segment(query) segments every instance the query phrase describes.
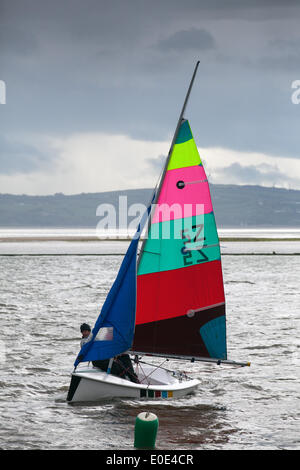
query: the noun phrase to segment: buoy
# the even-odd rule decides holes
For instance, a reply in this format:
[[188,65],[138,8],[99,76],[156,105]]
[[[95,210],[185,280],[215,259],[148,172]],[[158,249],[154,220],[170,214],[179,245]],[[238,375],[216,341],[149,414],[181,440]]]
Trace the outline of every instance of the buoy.
[[155,444],[158,427],[159,422],[157,417],[154,413],[148,412],[142,412],[137,415],[135,426],[135,430],[134,447],[139,448],[151,448],[151,449],[155,448]]

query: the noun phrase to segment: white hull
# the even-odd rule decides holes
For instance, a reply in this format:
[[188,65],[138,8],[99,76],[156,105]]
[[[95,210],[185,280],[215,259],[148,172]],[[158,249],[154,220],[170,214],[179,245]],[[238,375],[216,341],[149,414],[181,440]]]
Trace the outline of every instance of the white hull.
[[90,367],[82,367],[73,372],[67,400],[70,402],[83,402],[98,401],[103,399],[120,397],[127,398],[164,399],[179,398],[193,392],[197,387],[199,383],[198,379],[193,379],[186,377],[180,377],[175,375],[171,372],[153,365],[146,365],[141,372],[138,373],[140,384],[134,383],[126,379],[104,372],[99,369]]

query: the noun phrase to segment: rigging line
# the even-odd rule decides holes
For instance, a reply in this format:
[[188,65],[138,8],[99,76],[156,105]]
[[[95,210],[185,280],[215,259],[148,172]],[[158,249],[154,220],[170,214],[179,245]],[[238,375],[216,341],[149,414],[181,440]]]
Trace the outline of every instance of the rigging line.
[[[145,361],[139,360],[139,365],[140,363],[148,365],[153,366],[153,363],[150,363]],[[165,368],[165,367],[160,366],[158,367],[168,372],[172,373],[173,371],[173,370]],[[168,362],[169,361],[168,357],[162,364],[165,362]]]
[[144,377],[140,379],[141,383],[144,381],[146,382],[145,385],[150,386],[150,383],[146,374],[145,371],[142,366],[140,366],[140,360],[137,364],[138,367],[140,367],[142,373],[143,373]]
[[142,377],[139,379],[141,384],[146,385],[149,387],[150,386],[150,382],[148,380],[144,370],[141,366],[139,366],[144,376],[142,379]]
[[[162,365],[157,365],[147,376],[144,372],[145,378],[148,382],[148,386],[150,386],[151,385],[149,381],[148,380],[151,375],[157,370],[161,368],[161,369],[168,370],[160,366],[163,365],[166,361],[167,363],[167,359],[165,360],[160,364]],[[147,365],[152,365],[153,367],[153,364],[149,364]]]

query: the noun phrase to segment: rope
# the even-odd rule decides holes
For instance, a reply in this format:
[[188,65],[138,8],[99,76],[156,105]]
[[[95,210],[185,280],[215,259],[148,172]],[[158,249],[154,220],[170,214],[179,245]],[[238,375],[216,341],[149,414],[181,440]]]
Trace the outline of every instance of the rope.
[[147,376],[144,370],[140,365],[141,363],[152,366],[154,365],[143,361],[138,360],[137,365],[140,366],[141,369],[144,375],[144,378],[141,380],[146,380],[149,388],[150,384],[151,385],[148,379],[157,369],[162,369],[167,371],[168,372],[172,372],[172,371],[161,366],[168,361],[168,359],[166,359],[160,364],[162,365],[157,365]]

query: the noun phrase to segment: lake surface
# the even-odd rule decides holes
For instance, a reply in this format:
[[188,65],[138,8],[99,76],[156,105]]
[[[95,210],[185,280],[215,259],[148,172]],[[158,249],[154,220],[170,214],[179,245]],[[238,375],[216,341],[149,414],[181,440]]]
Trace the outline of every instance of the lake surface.
[[[80,252],[80,256],[55,250],[50,242],[42,242],[46,253],[53,249],[51,256],[26,253],[21,256],[0,256],[0,320],[1,324],[0,357],[0,400],[1,412],[0,449],[133,449],[135,418],[139,412],[149,410],[159,417],[157,448],[166,450],[241,449],[299,449],[299,346],[299,256],[287,254],[250,256],[246,254],[224,256],[222,260],[227,304],[228,357],[235,360],[251,361],[251,367],[243,368],[177,361],[167,361],[164,366],[185,371],[201,380],[201,384],[195,394],[175,401],[114,400],[91,405],[70,405],[65,402],[74,360],[78,352],[80,339],[79,326],[84,321],[93,324],[123,258],[119,254],[125,247],[112,242],[107,253],[97,256]],[[19,243],[19,247],[32,245]]]

